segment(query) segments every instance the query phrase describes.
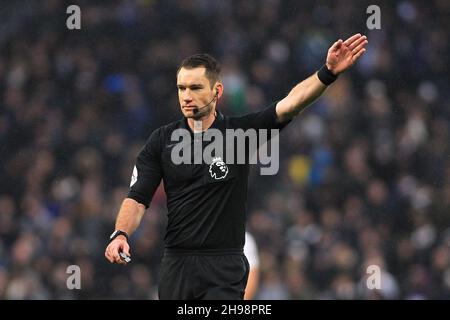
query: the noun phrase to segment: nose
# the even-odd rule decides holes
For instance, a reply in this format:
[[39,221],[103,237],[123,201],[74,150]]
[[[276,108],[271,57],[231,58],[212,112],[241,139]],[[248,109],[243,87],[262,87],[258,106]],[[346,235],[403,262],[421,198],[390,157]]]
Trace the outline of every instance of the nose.
[[182,94],[181,92],[181,97],[183,101],[188,102],[192,101],[192,98],[191,93],[189,89],[185,89],[187,90],[183,90]]

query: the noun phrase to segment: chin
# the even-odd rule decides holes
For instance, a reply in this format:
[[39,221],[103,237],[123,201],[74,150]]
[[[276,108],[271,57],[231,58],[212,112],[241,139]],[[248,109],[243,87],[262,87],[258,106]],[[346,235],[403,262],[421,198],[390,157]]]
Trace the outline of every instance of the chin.
[[192,111],[184,112],[185,119],[186,118],[191,118],[195,120],[199,120],[202,118],[209,116],[209,115],[211,112],[211,110],[207,109],[209,110],[204,110],[203,112],[199,112],[195,113]]
[[198,117],[198,114],[195,114],[194,112],[188,111],[190,112],[183,112],[184,117],[187,118],[194,118],[194,119]]

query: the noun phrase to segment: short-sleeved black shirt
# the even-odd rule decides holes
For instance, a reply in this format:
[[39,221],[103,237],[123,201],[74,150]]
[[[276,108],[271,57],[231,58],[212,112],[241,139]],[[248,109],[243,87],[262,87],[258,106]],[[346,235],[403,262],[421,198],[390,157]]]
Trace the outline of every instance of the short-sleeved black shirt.
[[[245,220],[249,166],[248,161],[244,164],[226,164],[226,175],[220,174],[212,175],[217,168],[213,168],[211,163],[193,164],[174,164],[170,157],[174,143],[171,139],[173,130],[182,128],[190,131],[192,139],[190,143],[194,144],[194,135],[187,123],[187,119],[184,118],[157,129],[153,132],[138,156],[128,197],[148,207],[155,191],[162,178],[167,196],[168,221],[165,239],[166,248],[187,249],[242,249],[245,241]],[[281,123],[276,120],[275,103],[264,110],[239,117],[227,117],[218,112],[215,120],[210,128],[218,129],[225,135],[226,129],[281,129],[289,122]],[[203,148],[211,142],[203,141]]]

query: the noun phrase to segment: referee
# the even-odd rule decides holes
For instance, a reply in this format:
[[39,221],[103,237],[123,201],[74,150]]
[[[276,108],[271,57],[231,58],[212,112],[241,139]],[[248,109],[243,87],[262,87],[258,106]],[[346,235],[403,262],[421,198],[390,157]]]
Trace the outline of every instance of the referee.
[[[220,80],[220,66],[214,58],[206,54],[197,54],[184,59],[177,71],[177,82],[179,101],[183,118],[153,131],[137,158],[129,192],[121,205],[110,241],[105,251],[105,257],[112,263],[126,264],[128,260],[123,254],[130,256],[129,237],[137,228],[145,211],[149,206],[154,193],[162,178],[167,196],[168,222],[165,237],[165,250],[160,269],[158,292],[161,299],[204,300],[243,300],[249,272],[249,264],[244,254],[246,205],[249,164],[229,164],[220,159],[212,163],[191,164],[185,163],[175,164],[171,156],[174,144],[171,138],[175,130],[184,129],[194,137],[196,132],[203,134],[214,128],[225,135],[227,129],[281,129],[324,92],[327,87],[343,72],[355,63],[366,50],[367,38],[358,33],[347,39],[335,42],[328,51],[326,62],[317,72],[295,86],[285,98],[258,112],[239,117],[228,117],[216,109],[217,101],[222,97],[224,88]],[[208,145],[208,141],[202,141],[203,147]],[[195,138],[190,141],[193,148]]]

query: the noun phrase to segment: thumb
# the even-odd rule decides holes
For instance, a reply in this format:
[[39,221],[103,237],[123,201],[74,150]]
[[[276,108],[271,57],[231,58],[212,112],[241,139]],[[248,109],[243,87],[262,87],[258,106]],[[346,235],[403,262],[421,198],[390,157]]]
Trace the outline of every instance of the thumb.
[[339,49],[343,42],[343,41],[344,40],[340,39],[334,43],[331,48],[332,51],[334,51],[338,49]]
[[130,253],[130,248],[128,244],[126,242],[123,246],[123,251],[126,255],[131,256]]

